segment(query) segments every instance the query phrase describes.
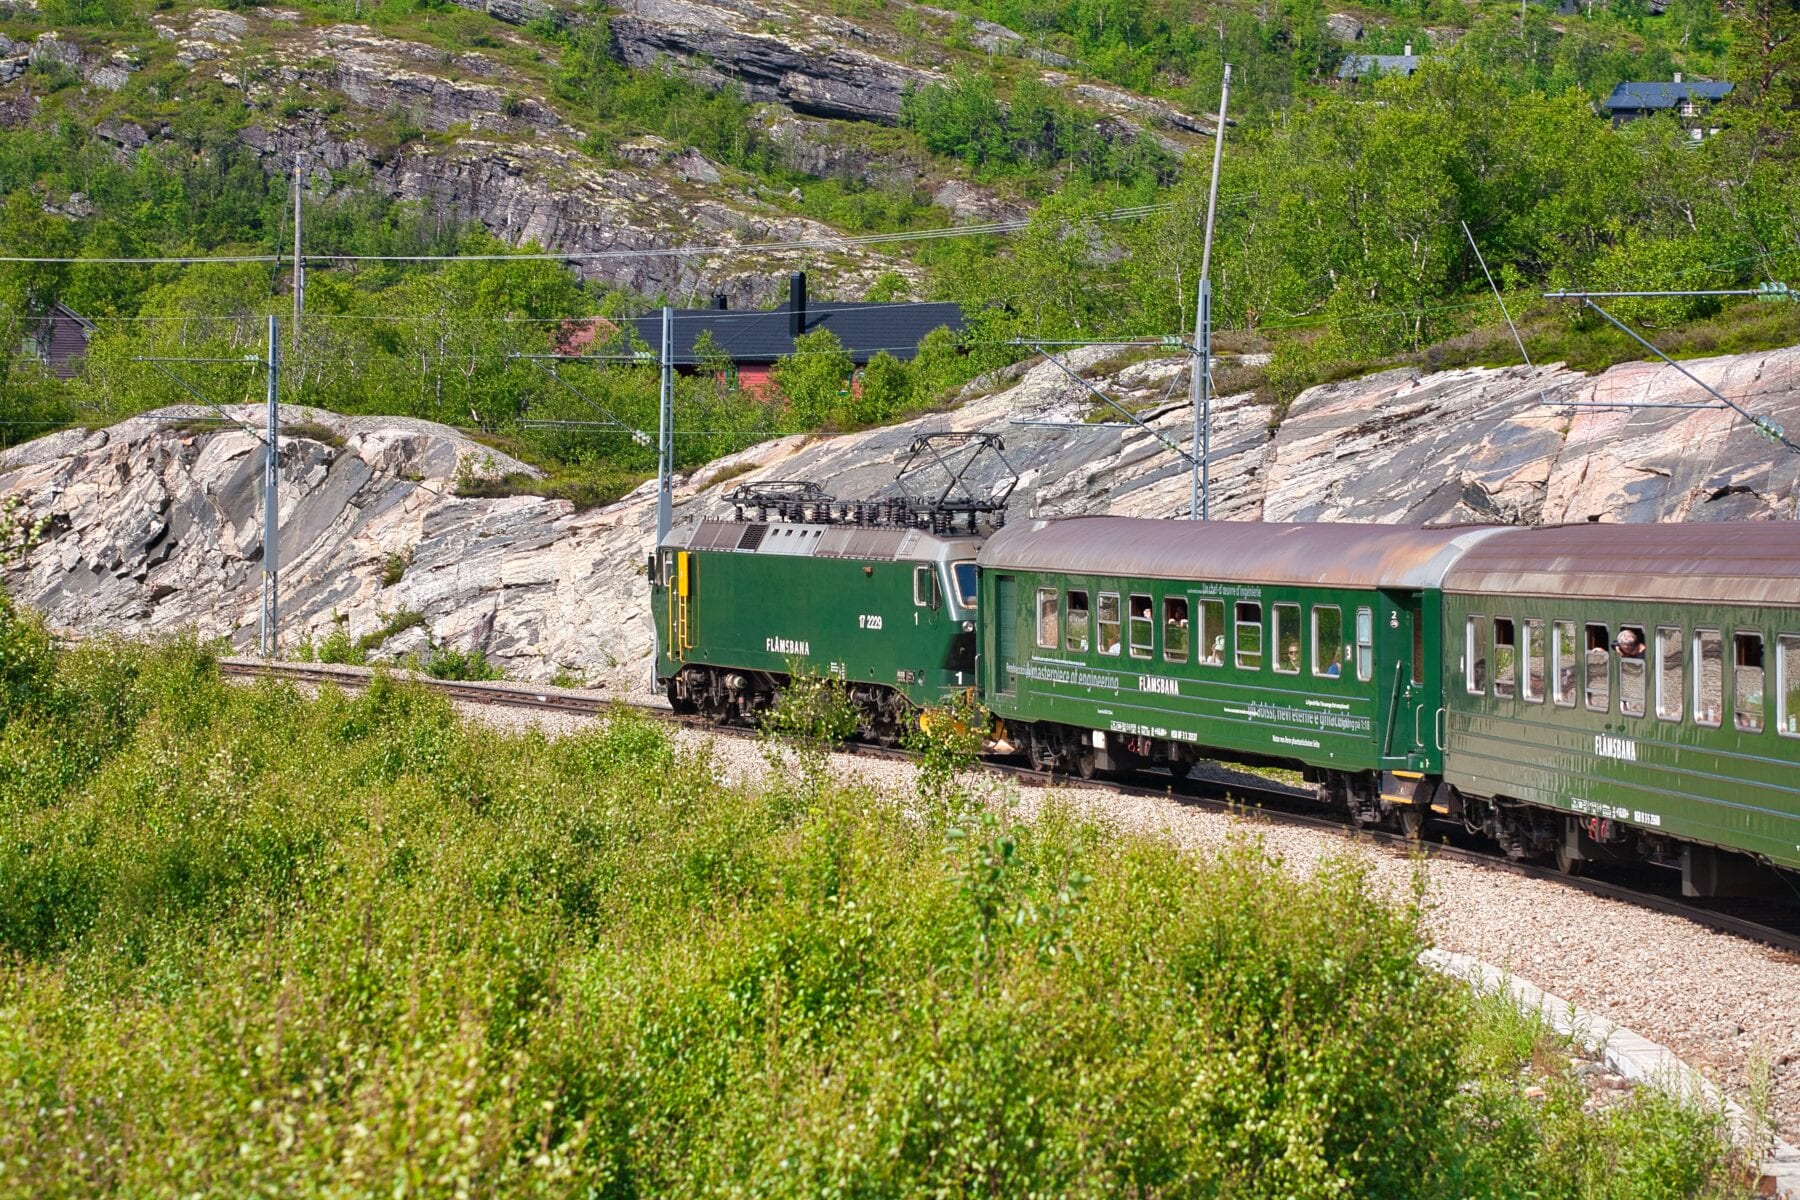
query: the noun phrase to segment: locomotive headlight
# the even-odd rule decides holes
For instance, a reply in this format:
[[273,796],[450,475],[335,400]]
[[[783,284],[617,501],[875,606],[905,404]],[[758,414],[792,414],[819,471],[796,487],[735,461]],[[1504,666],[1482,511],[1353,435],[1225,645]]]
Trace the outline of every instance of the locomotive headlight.
[[962,628],[964,632],[973,632],[975,627],[973,621],[964,621],[962,624]]

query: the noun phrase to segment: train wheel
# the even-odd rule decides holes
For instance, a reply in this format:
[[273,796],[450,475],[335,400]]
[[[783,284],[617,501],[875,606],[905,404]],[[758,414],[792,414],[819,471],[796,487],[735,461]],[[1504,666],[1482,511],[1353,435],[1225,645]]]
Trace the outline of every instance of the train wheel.
[[676,679],[672,677],[666,683],[666,695],[673,711],[678,715],[692,715],[698,712],[698,706],[689,698],[682,695],[679,690]]
[[1587,868],[1587,860],[1575,856],[1568,848],[1566,839],[1558,841],[1553,854],[1555,867],[1559,873],[1566,876],[1575,877],[1584,874]]
[[1075,773],[1084,780],[1094,778],[1096,771],[1096,754],[1093,748],[1085,747],[1077,752],[1074,763]]
[[1424,809],[1417,805],[1408,805],[1400,808],[1399,819],[1401,831],[1407,839],[1416,842],[1421,840],[1425,817]]

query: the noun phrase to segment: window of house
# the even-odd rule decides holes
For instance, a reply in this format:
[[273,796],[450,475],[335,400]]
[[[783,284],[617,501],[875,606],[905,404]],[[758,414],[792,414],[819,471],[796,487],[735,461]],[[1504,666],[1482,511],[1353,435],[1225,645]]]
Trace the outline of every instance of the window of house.
[[1086,652],[1089,646],[1090,624],[1089,596],[1086,590],[1070,590],[1067,595],[1067,611],[1065,627],[1065,646],[1069,651]]
[[1163,604],[1164,646],[1164,659],[1171,662],[1186,662],[1189,656],[1190,638],[1189,614],[1190,610],[1189,600],[1179,597],[1166,597]]
[[1618,655],[1620,711],[1622,715],[1642,717],[1646,710],[1646,662],[1647,644],[1644,628],[1633,625],[1622,625],[1614,645]]
[[1102,592],[1098,596],[1097,631],[1097,646],[1099,653],[1116,657],[1120,651],[1121,628],[1119,594]]
[[1274,624],[1274,635],[1278,650],[1274,665],[1276,671],[1286,674],[1298,674],[1301,669],[1301,608],[1298,604],[1278,603],[1273,606]]
[[1206,665],[1223,666],[1225,659],[1226,628],[1224,602],[1220,600],[1202,600],[1198,602],[1200,619],[1200,632],[1198,661]]
[[1782,633],[1777,640],[1777,729],[1783,736],[1800,737],[1800,635]]
[[1058,646],[1058,621],[1059,595],[1055,588],[1038,588],[1037,593],[1037,647],[1055,650]]
[[1759,632],[1738,632],[1733,636],[1734,724],[1739,731],[1758,733],[1764,729],[1766,703],[1764,683],[1764,640]]
[[1492,662],[1494,696],[1500,698],[1513,698],[1516,693],[1517,659],[1517,639],[1516,626],[1512,618],[1496,617],[1494,623],[1493,657]]
[[1584,693],[1586,707],[1591,711],[1604,712],[1610,708],[1611,665],[1612,652],[1609,628],[1605,623],[1589,623],[1586,627],[1585,680]]
[[1580,660],[1577,651],[1576,629],[1574,621],[1558,620],[1553,624],[1552,663],[1554,680],[1553,701],[1557,706],[1572,707],[1576,704],[1577,682]]
[[1130,655],[1135,658],[1150,658],[1153,653],[1154,626],[1152,601],[1150,596],[1142,594],[1132,594],[1129,599],[1129,635]]
[[1240,669],[1259,670],[1262,664],[1262,651],[1263,631],[1261,621],[1262,612],[1260,603],[1248,602],[1236,602],[1235,609],[1236,664]]
[[1356,611],[1355,625],[1357,677],[1360,682],[1369,682],[1373,676],[1373,616],[1372,609],[1360,606]]
[[1342,670],[1343,636],[1341,611],[1337,606],[1319,605],[1312,608],[1312,629],[1313,641],[1312,670],[1315,675],[1334,678],[1340,676]]
[[1526,702],[1540,703],[1544,700],[1546,670],[1544,632],[1542,619],[1529,619],[1524,622],[1522,630],[1521,665],[1521,696]]
[[1685,685],[1683,633],[1679,627],[1658,627],[1656,638],[1656,681],[1655,685],[1657,712],[1659,718],[1670,721],[1679,721],[1683,714]]
[[1464,669],[1466,691],[1472,695],[1485,695],[1487,687],[1487,618],[1482,615],[1474,615],[1467,618],[1465,636]]
[[1717,727],[1721,724],[1724,688],[1723,643],[1722,634],[1716,630],[1698,629],[1694,635],[1694,720],[1702,726]]

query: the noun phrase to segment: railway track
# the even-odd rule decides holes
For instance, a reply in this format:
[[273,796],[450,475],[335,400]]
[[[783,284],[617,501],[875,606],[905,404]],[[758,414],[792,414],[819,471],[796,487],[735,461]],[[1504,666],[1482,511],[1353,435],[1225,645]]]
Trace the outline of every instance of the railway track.
[[[1549,866],[1509,859],[1493,849],[1457,841],[1456,832],[1428,825],[1426,838],[1415,841],[1398,832],[1356,825],[1335,814],[1320,811],[1310,793],[1228,768],[1206,778],[1146,775],[1137,780],[1099,779],[1074,781],[1122,795],[1175,800],[1187,807],[1334,833],[1404,853],[1456,860],[1539,880],[1683,918],[1700,926],[1800,956],[1800,906],[1738,900],[1697,901],[1679,896],[1679,883],[1648,867],[1570,877]],[[395,672],[453,699],[477,704],[598,715],[621,706],[687,727],[727,736],[752,736],[752,732],[675,715],[665,705],[597,695],[590,691],[520,683],[445,681],[410,672]],[[273,663],[258,659],[221,658],[220,672],[237,677],[268,677],[357,688],[365,685],[375,672],[367,668],[307,663]],[[1032,787],[1072,781],[1005,761],[987,760],[983,769]],[[852,752],[869,758],[908,759],[905,751],[858,744]]]

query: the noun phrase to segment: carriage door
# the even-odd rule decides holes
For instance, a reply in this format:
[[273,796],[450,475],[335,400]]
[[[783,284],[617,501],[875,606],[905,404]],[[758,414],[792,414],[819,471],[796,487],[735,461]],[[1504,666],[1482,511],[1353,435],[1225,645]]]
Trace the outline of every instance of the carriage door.
[[984,671],[989,673],[992,690],[1001,694],[1012,694],[1015,690],[1014,680],[1007,667],[1015,646],[1016,616],[1016,578],[1009,575],[996,575],[991,618],[986,624],[990,641],[985,649]]
[[[1439,632],[1428,620],[1423,592],[1385,592],[1374,616],[1379,627],[1373,632],[1378,646],[1375,693],[1385,725],[1383,757],[1412,771],[1436,771],[1440,763],[1441,680],[1427,666],[1435,658]],[[1357,629],[1360,660],[1362,629]]]

